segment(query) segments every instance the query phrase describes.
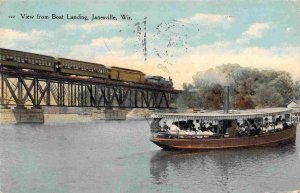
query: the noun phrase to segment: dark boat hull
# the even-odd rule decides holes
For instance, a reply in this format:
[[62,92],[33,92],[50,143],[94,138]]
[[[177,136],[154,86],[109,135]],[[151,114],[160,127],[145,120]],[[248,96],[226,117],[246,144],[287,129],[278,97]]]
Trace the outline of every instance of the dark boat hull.
[[296,126],[291,127],[293,128],[288,129],[278,132],[265,134],[254,136],[233,137],[229,138],[230,137],[224,138],[179,138],[173,139],[154,137],[150,138],[151,141],[160,147],[167,150],[186,150],[190,151],[199,150],[225,149],[238,148],[258,147],[265,146],[275,146],[283,144],[295,142],[296,136]]

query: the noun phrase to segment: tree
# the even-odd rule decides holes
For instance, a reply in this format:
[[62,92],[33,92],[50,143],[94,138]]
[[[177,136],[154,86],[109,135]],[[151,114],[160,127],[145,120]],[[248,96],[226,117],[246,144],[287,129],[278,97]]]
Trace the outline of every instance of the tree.
[[[260,107],[264,107],[285,106],[290,99],[296,96],[296,92],[299,87],[297,88],[290,75],[290,74],[284,71],[264,70],[260,70],[253,68],[242,67],[237,64],[226,64],[210,69],[204,72],[198,72],[193,78],[193,85],[184,84],[184,90],[180,99],[180,104],[182,108],[185,105],[192,107],[208,109],[220,109],[223,104],[223,88],[225,85],[229,85],[231,89],[230,93],[231,99],[231,107],[238,109],[244,109]],[[194,92],[189,92],[186,90],[192,91]]]
[[181,109],[188,108],[194,108],[198,106],[197,104],[198,100],[197,92],[191,84],[183,84],[183,90],[181,94],[179,96],[176,101],[176,106]]
[[234,96],[232,102],[232,106],[236,109],[251,109],[255,108],[255,103],[254,105],[253,97],[250,95],[244,95],[238,94]]
[[300,81],[296,81],[296,83],[294,89],[296,92],[295,97],[298,101],[300,98]]
[[256,94],[254,99],[257,107],[273,107],[280,106],[280,104],[284,104],[284,98],[277,92],[276,88],[263,84],[256,89]]

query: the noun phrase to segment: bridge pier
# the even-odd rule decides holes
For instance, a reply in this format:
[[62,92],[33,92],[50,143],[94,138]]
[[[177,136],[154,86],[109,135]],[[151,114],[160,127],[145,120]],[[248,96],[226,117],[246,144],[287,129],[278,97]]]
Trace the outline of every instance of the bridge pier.
[[0,104],[0,109],[10,109],[7,105],[3,104]]
[[28,123],[32,123],[43,124],[44,122],[44,110],[40,109],[33,109],[35,108],[29,109],[24,108],[26,107],[21,108],[17,107],[19,108],[11,109],[0,109],[0,123],[15,123],[19,124]]
[[128,111],[120,109],[104,108],[106,109],[101,109],[93,110],[91,116],[92,119],[95,120],[126,120],[126,116],[127,112]]

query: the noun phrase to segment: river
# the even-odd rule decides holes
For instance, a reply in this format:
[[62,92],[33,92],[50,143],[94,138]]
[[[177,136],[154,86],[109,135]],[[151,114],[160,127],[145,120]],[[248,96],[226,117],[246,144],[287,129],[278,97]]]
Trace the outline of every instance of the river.
[[146,193],[159,192],[163,193],[220,192],[236,193],[247,192],[300,192],[300,131],[298,127],[296,143],[274,148],[264,148],[188,153],[163,151],[149,141],[149,127],[146,120],[128,120],[124,121],[65,122],[49,122],[42,125],[0,125],[0,192],[7,193],[111,193],[119,192],[130,193]]

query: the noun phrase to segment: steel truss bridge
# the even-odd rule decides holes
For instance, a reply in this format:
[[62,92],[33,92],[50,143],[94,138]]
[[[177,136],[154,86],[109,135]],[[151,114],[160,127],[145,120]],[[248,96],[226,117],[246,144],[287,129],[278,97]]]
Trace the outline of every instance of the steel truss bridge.
[[20,70],[1,67],[0,70],[0,106],[14,106],[18,107],[31,106],[35,108],[39,108],[43,106],[74,107],[93,107],[102,108],[102,107],[113,108],[174,108],[174,101],[179,92],[171,88],[164,88],[141,84],[116,81],[105,79],[101,79],[81,78],[69,76],[65,76],[55,73],[50,73]]

